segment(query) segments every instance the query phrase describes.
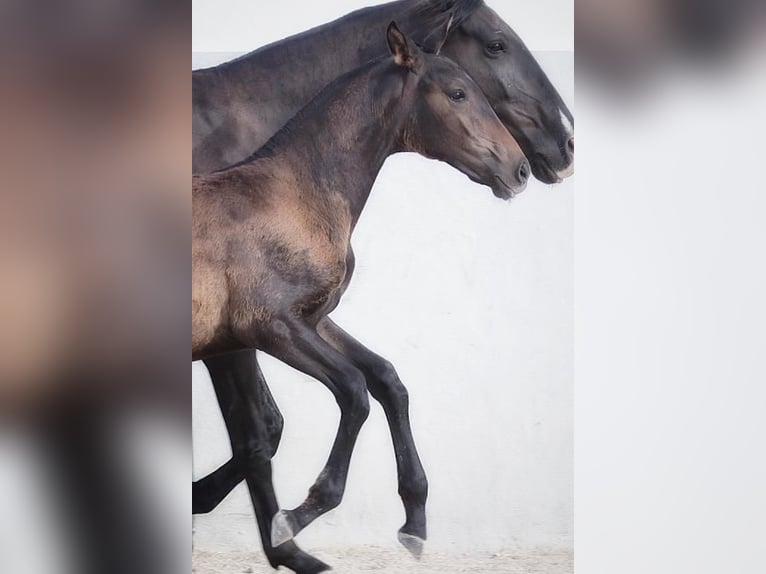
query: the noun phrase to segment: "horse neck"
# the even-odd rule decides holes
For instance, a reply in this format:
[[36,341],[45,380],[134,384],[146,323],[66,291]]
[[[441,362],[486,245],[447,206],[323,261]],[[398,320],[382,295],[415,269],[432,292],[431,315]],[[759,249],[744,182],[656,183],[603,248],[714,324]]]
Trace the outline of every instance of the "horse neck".
[[256,156],[269,156],[299,174],[301,190],[304,194],[318,194],[339,193],[347,200],[354,226],[360,216],[378,174],[388,156],[401,150],[402,132],[408,121],[412,90],[407,89],[407,73],[387,59],[373,63],[330,86],[288,123]]
[[[276,129],[295,114],[325,86],[344,74],[388,53],[384,33],[387,26],[394,19],[406,34],[414,25],[416,0],[400,0],[359,10],[337,20],[261,48],[216,68],[215,82],[230,94],[239,94],[236,99],[254,114],[263,113],[264,106],[268,106],[268,115]],[[268,85],[278,92],[278,97],[268,97]],[[260,136],[264,143],[273,134],[262,132]],[[251,89],[253,85],[263,86],[255,92]],[[276,76],[280,82],[273,82]]]

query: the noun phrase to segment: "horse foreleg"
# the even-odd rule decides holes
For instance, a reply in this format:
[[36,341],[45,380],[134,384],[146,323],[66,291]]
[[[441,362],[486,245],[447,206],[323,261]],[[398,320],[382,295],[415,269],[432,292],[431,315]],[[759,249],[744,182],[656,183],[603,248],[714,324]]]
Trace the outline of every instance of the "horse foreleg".
[[392,364],[368,349],[326,317],[320,323],[318,329],[321,336],[353,362],[363,373],[370,393],[383,407],[388,423],[396,456],[399,488],[399,493],[404,505],[406,516],[406,522],[399,531],[399,540],[415,557],[420,557],[426,535],[426,519],[425,508],[428,490],[427,479],[414,442],[409,417],[409,398],[408,393],[398,376]]
[[332,392],[341,411],[339,427],[328,459],[323,470],[310,490],[307,499],[298,507],[289,511],[280,511],[274,518],[271,532],[273,545],[278,546],[291,539],[317,518],[340,504],[345,488],[352,452],[360,430],[369,413],[369,404],[364,376],[349,360],[319,336],[315,329],[307,324],[298,321],[280,322],[274,327],[268,349],[263,350],[294,368],[319,380]]

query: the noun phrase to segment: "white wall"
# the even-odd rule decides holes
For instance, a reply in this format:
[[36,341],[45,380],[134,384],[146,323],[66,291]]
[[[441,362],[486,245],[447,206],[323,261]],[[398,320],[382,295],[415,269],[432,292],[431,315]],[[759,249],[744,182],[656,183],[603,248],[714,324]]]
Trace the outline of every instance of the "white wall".
[[[428,547],[459,550],[543,545],[572,546],[572,215],[574,179],[552,188],[535,182],[509,205],[447,166],[412,155],[398,155],[386,163],[353,240],[358,262],[354,280],[333,318],[348,331],[394,363],[411,394],[413,430],[430,482]],[[397,493],[394,458],[383,412],[376,403],[356,446],[344,504],[301,533],[298,541],[307,547],[349,544],[394,545],[404,515]],[[276,490],[283,508],[299,505],[326,459],[338,421],[338,410],[329,392],[319,383],[265,356],[262,368],[286,419],[283,441],[274,463]],[[222,2],[195,2],[195,49],[242,52],[359,7],[360,2],[314,3],[284,0],[263,16],[248,18],[244,7],[221,9]],[[241,484],[213,514],[195,519],[195,546],[201,550],[251,549],[259,545],[247,491]],[[203,364],[193,364],[195,479],[214,469],[230,455],[227,436]],[[552,50],[535,54],[568,104],[573,105],[573,56],[555,33],[516,24],[515,28],[531,47]],[[513,26],[526,3],[489,2]],[[194,68],[226,59],[228,54],[195,54]],[[571,2],[549,0],[562,8],[562,26],[571,32]]]

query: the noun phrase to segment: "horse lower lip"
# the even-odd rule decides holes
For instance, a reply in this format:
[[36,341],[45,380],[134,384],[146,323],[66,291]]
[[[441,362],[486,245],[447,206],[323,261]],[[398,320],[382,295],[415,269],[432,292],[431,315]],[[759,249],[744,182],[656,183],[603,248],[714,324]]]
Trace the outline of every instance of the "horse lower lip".
[[559,181],[560,182],[567,178],[572,176],[574,173],[574,162],[572,162],[567,168],[558,172],[554,172]]
[[545,179],[547,179],[546,183],[558,183],[559,179],[551,167],[544,160],[540,160],[535,162],[538,170],[544,175]]
[[537,168],[541,171],[549,181],[546,183],[560,183],[573,172],[573,164],[565,170],[561,172],[556,172],[543,157],[539,157],[535,163]]
[[498,191],[500,191],[500,195],[508,199],[512,199],[517,193],[509,186],[505,182],[499,175],[496,175],[495,178],[497,182],[499,182],[502,189]]

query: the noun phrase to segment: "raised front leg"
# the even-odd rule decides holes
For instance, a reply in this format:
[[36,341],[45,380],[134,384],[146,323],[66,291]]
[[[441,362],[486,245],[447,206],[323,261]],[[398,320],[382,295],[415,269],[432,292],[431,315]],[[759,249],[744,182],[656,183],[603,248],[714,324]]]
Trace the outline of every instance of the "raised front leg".
[[388,421],[396,456],[399,488],[399,493],[403,503],[406,515],[406,522],[399,531],[399,541],[418,558],[422,552],[423,542],[426,538],[426,522],[425,507],[428,489],[427,479],[414,442],[409,417],[409,395],[391,363],[369,350],[326,317],[320,323],[318,329],[321,336],[353,362],[364,374],[368,389],[372,395],[382,406]]
[[[258,414],[266,428],[265,443],[259,447],[265,449],[271,459],[274,455],[280,442],[283,426],[283,418],[268,387],[257,360],[256,351],[245,351],[209,358],[204,361],[214,385],[237,385],[247,394],[248,400],[253,401],[259,405]],[[245,477],[244,471],[235,459],[231,459],[214,472],[193,483],[192,495],[193,505],[193,514],[204,514],[212,511]],[[238,404],[222,404],[218,402],[223,413],[237,408]],[[250,428],[255,428],[255,421],[245,424],[241,430],[245,432]],[[244,420],[250,411],[246,410],[239,415]],[[257,436],[250,436],[250,441],[259,440]]]
[[[212,475],[228,475],[229,482],[217,487],[222,491],[241,475],[247,482],[255,512],[264,551],[273,568],[284,566],[299,574],[314,574],[331,569],[326,564],[307,554],[292,542],[276,547],[271,544],[271,521],[278,510],[278,506],[273,486],[271,460],[274,453],[273,401],[266,387],[267,401],[262,392],[265,386],[260,369],[255,365],[264,387],[253,386],[253,381],[241,376],[243,371],[231,370],[225,361],[206,361],[231,441],[233,459]],[[245,359],[253,362],[254,355]]]
[[329,344],[308,324],[297,322],[279,322],[269,339],[270,345],[265,351],[293,367],[319,380],[332,392],[340,408],[341,414],[338,431],[327,462],[304,502],[293,510],[279,512],[274,518],[271,533],[273,546],[278,546],[290,540],[315,519],[339,505],[344,493],[352,453],[359,432],[369,413],[369,403],[363,374],[353,363]]

